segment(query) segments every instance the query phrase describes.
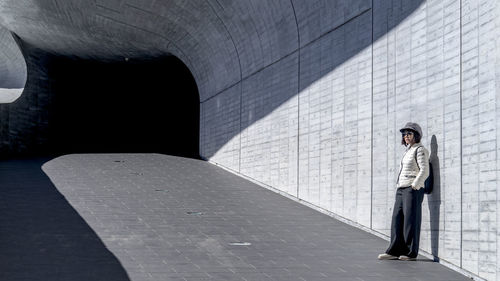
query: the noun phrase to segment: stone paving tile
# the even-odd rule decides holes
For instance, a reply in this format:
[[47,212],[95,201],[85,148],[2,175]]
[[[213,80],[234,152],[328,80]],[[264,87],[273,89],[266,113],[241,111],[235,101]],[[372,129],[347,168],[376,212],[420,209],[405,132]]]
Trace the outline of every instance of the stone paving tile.
[[74,154],[51,159],[7,160],[0,162],[0,213],[0,253],[0,281],[27,280],[114,280],[118,281],[195,280],[267,280],[271,281],[284,280],[469,280],[465,277],[425,258],[415,262],[379,261],[375,257],[388,246],[386,241],[345,224],[240,178],[206,162],[196,160],[157,154]]

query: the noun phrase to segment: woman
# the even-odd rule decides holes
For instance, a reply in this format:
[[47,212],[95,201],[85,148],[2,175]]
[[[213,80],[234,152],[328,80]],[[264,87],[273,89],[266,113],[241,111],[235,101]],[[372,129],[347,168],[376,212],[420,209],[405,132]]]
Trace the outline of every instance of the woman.
[[385,253],[379,255],[378,259],[384,260],[393,259],[397,259],[406,261],[415,260],[418,254],[421,219],[421,206],[424,194],[424,183],[429,174],[429,152],[420,142],[422,135],[421,127],[417,123],[408,122],[400,131],[402,134],[402,143],[407,149],[400,163],[400,169],[397,182],[397,189],[391,225],[391,238],[389,247]]

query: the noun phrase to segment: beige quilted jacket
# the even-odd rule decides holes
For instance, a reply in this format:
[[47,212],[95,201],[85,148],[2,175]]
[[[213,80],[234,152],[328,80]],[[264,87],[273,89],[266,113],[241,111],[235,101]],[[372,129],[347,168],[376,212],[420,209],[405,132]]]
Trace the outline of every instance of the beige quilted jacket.
[[[397,183],[397,187],[405,187],[412,186],[416,189],[424,188],[424,183],[427,178],[429,174],[429,152],[421,143],[417,143],[408,148],[401,161],[399,174]],[[415,150],[418,152],[415,158]]]

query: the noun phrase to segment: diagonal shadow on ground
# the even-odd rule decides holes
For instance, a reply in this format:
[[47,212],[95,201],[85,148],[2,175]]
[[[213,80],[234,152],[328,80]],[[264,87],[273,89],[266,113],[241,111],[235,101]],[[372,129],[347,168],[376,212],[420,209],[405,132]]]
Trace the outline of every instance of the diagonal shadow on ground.
[[[387,242],[375,236],[355,228],[266,189],[204,161],[159,154],[72,154],[58,157],[43,164],[43,171],[53,184],[41,189],[36,186],[45,176],[30,171],[38,171],[41,161],[8,162],[0,167],[0,174],[10,174],[9,182],[16,187],[26,184],[25,196],[40,200],[25,201],[19,200],[18,206],[12,207],[10,218],[29,225],[38,220],[48,225],[38,225],[33,231],[48,233],[44,241],[27,243],[26,249],[9,248],[13,257],[34,254],[34,258],[25,260],[61,274],[60,278],[32,278],[37,272],[31,270],[28,280],[126,280],[125,269],[131,281],[155,280],[226,280],[293,281],[368,280],[372,281],[427,280],[467,280],[468,278],[425,259],[415,262],[381,261],[376,258]],[[30,203],[35,204],[19,220],[16,210],[30,207]],[[39,252],[40,247],[52,251],[46,260]],[[11,259],[10,264],[26,263]],[[18,229],[12,235],[27,233]],[[4,173],[7,167],[11,172]],[[83,266],[72,266],[79,263]]]
[[105,280],[126,281],[130,280],[120,262],[106,247],[96,234],[60,193],[41,169],[44,162],[48,160],[39,158],[27,160],[5,160],[0,163],[0,280],[4,281],[25,280]]

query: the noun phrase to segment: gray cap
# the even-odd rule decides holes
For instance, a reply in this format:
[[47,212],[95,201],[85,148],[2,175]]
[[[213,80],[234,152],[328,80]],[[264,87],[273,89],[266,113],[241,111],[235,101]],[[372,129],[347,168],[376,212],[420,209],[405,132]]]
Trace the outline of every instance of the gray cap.
[[400,129],[400,132],[403,132],[405,130],[412,130],[418,132],[420,136],[424,136],[422,134],[422,130],[420,126],[416,123],[410,122],[408,122],[404,127]]

